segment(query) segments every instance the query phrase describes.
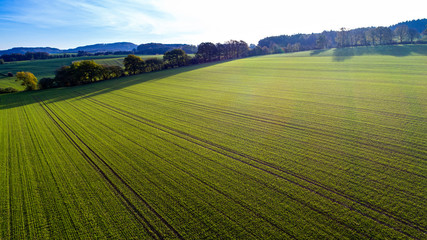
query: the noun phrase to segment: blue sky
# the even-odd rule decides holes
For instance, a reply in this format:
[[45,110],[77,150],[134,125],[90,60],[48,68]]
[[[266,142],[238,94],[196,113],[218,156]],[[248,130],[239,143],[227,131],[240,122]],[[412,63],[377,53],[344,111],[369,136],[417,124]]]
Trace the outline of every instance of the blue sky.
[[319,32],[326,30],[337,30],[342,27],[352,28],[374,26],[388,26],[398,22],[426,17],[427,1],[423,0],[405,1],[381,1],[369,0],[350,1],[328,0],[314,1],[310,0],[300,1],[268,0],[259,1],[245,0],[218,0],[214,1],[202,0],[0,0],[0,50],[16,47],[52,47],[66,49],[84,45],[127,41],[137,44],[152,42],[198,44],[205,41],[216,42],[223,42],[230,39],[243,40],[249,43],[257,44],[258,40],[268,36],[287,34]]

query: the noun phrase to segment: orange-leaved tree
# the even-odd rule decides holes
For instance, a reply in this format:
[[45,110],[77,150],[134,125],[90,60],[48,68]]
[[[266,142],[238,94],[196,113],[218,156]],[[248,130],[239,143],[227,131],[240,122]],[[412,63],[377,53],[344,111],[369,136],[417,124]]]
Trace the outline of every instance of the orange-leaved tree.
[[21,85],[26,87],[25,90],[36,90],[38,81],[36,77],[30,72],[17,72],[16,77],[16,81],[22,81]]

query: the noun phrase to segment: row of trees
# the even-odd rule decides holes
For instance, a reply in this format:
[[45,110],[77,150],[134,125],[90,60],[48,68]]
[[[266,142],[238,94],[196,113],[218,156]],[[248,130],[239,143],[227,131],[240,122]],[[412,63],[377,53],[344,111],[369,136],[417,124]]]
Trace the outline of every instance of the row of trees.
[[50,55],[48,53],[44,52],[28,52],[24,54],[15,53],[9,54],[5,54],[1,56],[1,59],[5,62],[20,61],[29,60],[48,59],[50,58]]
[[85,60],[72,63],[70,66],[64,66],[57,70],[55,78],[44,78],[39,81],[39,87],[42,89],[69,86],[73,86],[85,84],[119,77],[124,75],[124,72],[122,68],[118,66],[106,66],[98,64],[91,60]]
[[265,48],[256,47],[250,51],[247,43],[243,41],[230,40],[222,44],[220,43],[214,44],[210,42],[201,43],[197,48],[197,52],[194,57],[187,55],[185,51],[181,49],[174,49],[165,53],[162,59],[158,58],[152,58],[144,60],[140,57],[130,54],[123,60],[124,69],[119,66],[106,66],[98,64],[91,60],[77,61],[68,66],[64,66],[57,70],[54,78],[43,78],[38,82],[32,73],[17,73],[17,81],[21,81],[24,86],[25,84],[27,90],[45,89],[59,87],[75,86],[120,77],[126,75],[132,75],[150,72],[202,63],[225,60],[263,54],[267,53]]
[[138,46],[135,50],[135,54],[152,55],[163,54],[169,51],[171,51],[175,49],[180,49],[184,50],[187,54],[192,54],[196,53],[197,49],[197,47],[193,45],[183,44],[170,44],[152,43],[148,43],[146,44],[142,44]]
[[165,69],[210,62],[214,61],[218,61],[236,58],[240,58],[255,55],[259,55],[265,53],[262,51],[250,51],[247,43],[243,41],[231,40],[222,44],[220,43],[214,44],[210,42],[204,42],[197,46],[197,52],[194,57],[187,55],[185,51],[181,49],[174,49],[165,53],[162,59],[156,58],[147,59],[145,61],[139,57],[134,55],[129,55],[124,60],[125,71],[131,75],[148,72],[157,71]]
[[[104,80],[120,77],[126,75],[133,75],[147,72],[158,71],[164,69],[185,66],[191,64],[191,59],[182,49],[175,49],[164,54],[163,59],[151,58],[144,61],[142,58],[131,54],[126,57],[123,62],[125,69],[119,66],[106,66],[98,64],[91,60],[77,61],[68,66],[64,66],[57,70],[56,73],[55,78],[44,78],[39,81],[38,85],[40,89],[45,89],[49,88],[73,86],[91,83]],[[26,89],[30,91],[35,89]]]
[[222,44],[220,43],[214,44],[210,42],[206,42],[202,43],[198,46],[198,50],[195,57],[197,60],[197,62],[208,62],[224,60],[245,57],[249,56],[249,47],[247,43],[243,41],[230,40]]
[[[394,31],[394,35],[397,36],[401,44],[402,43],[406,40],[406,41],[410,41],[411,43],[415,42],[413,41],[420,36],[419,32],[416,29],[410,28],[406,25],[400,25],[396,27]],[[425,29],[424,33],[427,33],[427,27],[426,30]]]
[[358,46],[377,45],[386,45],[394,43],[394,38],[396,38],[398,43],[414,43],[415,39],[420,37],[420,34],[415,29],[411,29],[404,25],[400,25],[393,31],[389,28],[385,27],[369,28],[361,28],[353,30],[348,30],[344,28],[341,28],[341,31],[337,32],[337,35],[335,39],[338,47]]
[[[284,35],[265,38],[259,41],[258,45],[260,48],[267,47],[269,53],[277,53],[329,48],[338,47],[362,46],[379,45],[384,45],[398,43],[414,43],[421,35],[416,29],[410,28],[406,25],[402,24],[393,29],[386,27],[381,27],[359,28],[350,30],[345,28],[341,28],[340,31],[325,31],[321,33],[306,34]],[[425,43],[419,40],[418,43]],[[423,34],[427,34],[424,30]]]
[[163,57],[163,60],[158,58],[150,58],[144,61],[141,57],[131,54],[126,57],[123,62],[125,68],[125,72],[130,75],[132,75],[162,70],[165,69],[179,67],[189,65],[192,63],[192,58],[186,54],[184,50],[180,49],[174,49],[174,50],[166,52]]
[[0,60],[0,64],[2,64],[5,62],[23,61],[30,60],[42,60],[46,59],[63,58],[68,58],[75,57],[75,54],[70,54],[66,53],[60,54],[51,54],[44,52],[28,52],[24,54],[23,54],[18,53],[6,54],[1,55]]

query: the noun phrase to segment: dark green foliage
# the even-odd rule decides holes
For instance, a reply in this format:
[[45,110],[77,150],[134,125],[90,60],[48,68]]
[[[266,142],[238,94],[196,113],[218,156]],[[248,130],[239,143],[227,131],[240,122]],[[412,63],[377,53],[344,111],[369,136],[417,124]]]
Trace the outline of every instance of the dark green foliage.
[[323,49],[327,48],[327,40],[325,35],[323,34],[322,34],[319,36],[318,37],[316,41],[316,47],[319,49]]
[[53,78],[44,78],[40,79],[38,83],[39,87],[39,89],[43,89],[54,88],[59,86],[55,79]]
[[123,71],[120,67],[116,66],[103,66],[98,64],[91,60],[86,60],[79,62],[75,62],[69,66],[62,67],[56,71],[56,76],[53,82],[46,80],[47,85],[51,84],[55,87],[62,86],[74,86],[114,78],[119,77],[123,75]]
[[346,28],[341,28],[339,32],[337,32],[337,36],[336,36],[335,40],[337,43],[337,47],[340,48],[349,46],[349,38],[348,36],[349,34]]
[[105,80],[119,77],[123,76],[124,73],[122,68],[118,66],[104,66],[100,65],[103,67],[102,72],[102,80]]
[[[281,47],[286,49],[287,50],[293,45],[297,43],[301,44],[301,50],[315,49],[314,48],[316,47],[316,43],[317,37],[321,34],[298,34],[294,35],[284,35],[264,38],[259,41],[258,46],[270,48],[276,44]],[[332,41],[332,42],[336,47],[335,40],[336,36],[336,32],[330,33],[332,32],[324,32],[325,36],[327,37],[328,41]]]
[[150,58],[146,60],[145,61],[145,72],[149,72],[158,71],[163,69],[163,61],[161,59],[157,58]]
[[136,53],[141,54],[148,55],[163,54],[174,49],[181,49],[187,53],[192,54],[197,52],[197,47],[192,45],[182,44],[169,44],[153,43],[150,43],[146,44],[142,44],[137,47],[136,52]]
[[9,72],[8,72],[7,76],[9,77],[13,77],[14,76],[13,73]]
[[59,69],[56,72],[55,80],[59,83],[60,83],[60,86],[71,86],[78,85],[78,83],[77,79],[74,78],[74,74],[73,69],[69,66],[64,66]]
[[203,42],[205,43],[201,43],[198,47],[198,50],[196,54],[196,58],[199,59],[200,62],[210,62],[216,60],[218,60],[219,56],[219,52],[217,47],[213,43],[209,42]]
[[26,52],[25,54],[17,53],[5,54],[1,55],[2,59],[6,62],[20,61],[29,60],[36,60],[54,58],[50,56],[49,53],[43,52]]
[[237,58],[246,57],[249,51],[249,48],[246,42],[242,41],[232,40],[230,40],[219,46],[218,47],[220,54],[223,59],[230,59]]
[[[405,42],[408,43],[414,43],[426,27],[427,19],[421,19],[397,24],[390,27],[382,27],[358,28],[349,30],[343,27],[338,31],[325,31],[321,33],[287,35],[285,35],[267,37],[258,41],[258,46],[269,48],[269,51],[273,53],[301,51],[308,50],[319,49],[323,47],[328,48],[355,46],[384,45],[393,44],[393,31],[395,31],[399,43],[405,43],[403,39],[407,38],[410,42]],[[409,27],[409,31],[403,31],[399,34],[397,34],[396,29],[405,25]],[[411,28],[412,30],[412,37],[408,35]]]
[[0,88],[0,94],[7,93],[8,93],[18,92],[18,90],[12,87],[9,87],[5,88]]
[[132,54],[130,54],[125,58],[123,64],[124,62],[125,69],[129,74],[134,75],[143,72],[144,66],[144,60],[139,57]]
[[0,64],[4,64],[5,63],[4,59],[0,59]]
[[174,50],[166,52],[163,57],[164,64],[166,68],[172,68],[179,67],[187,65],[189,59],[186,53],[181,49],[174,49]]
[[268,54],[268,48],[266,47],[261,48],[260,46],[256,46],[256,47],[252,49],[248,52],[248,56],[256,56]]
[[423,18],[425,19],[421,19],[415,20],[402,22],[395,25],[393,25],[389,27],[391,30],[395,30],[398,27],[402,25],[405,25],[409,28],[415,29],[418,33],[422,33],[425,29],[427,24],[427,18]]

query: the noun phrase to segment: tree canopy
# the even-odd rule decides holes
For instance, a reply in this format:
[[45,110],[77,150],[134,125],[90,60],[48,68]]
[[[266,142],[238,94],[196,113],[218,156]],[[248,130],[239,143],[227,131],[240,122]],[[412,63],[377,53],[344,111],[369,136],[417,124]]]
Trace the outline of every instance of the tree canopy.
[[38,81],[36,77],[30,72],[17,72],[16,77],[16,81],[21,82],[22,82],[21,85],[24,86],[25,86],[25,90],[36,90]]
[[218,59],[218,53],[219,53],[218,49],[216,45],[210,42],[204,42],[198,45],[198,50],[196,54],[196,58],[197,58],[202,62],[210,62]]
[[72,86],[84,84],[119,77],[123,75],[123,71],[120,67],[116,66],[104,66],[96,63],[92,60],[83,60],[85,61],[75,62],[68,66],[64,66],[57,70],[55,78],[53,81],[48,79],[43,79],[41,86],[45,88],[64,86]]
[[184,50],[180,49],[176,49],[169,51],[164,54],[163,59],[166,68],[167,67],[168,68],[179,67],[187,65],[188,61],[189,60],[187,55]]
[[141,58],[132,54],[130,54],[125,58],[123,64],[124,62],[125,70],[130,74],[136,74],[142,72],[144,67],[144,60]]

